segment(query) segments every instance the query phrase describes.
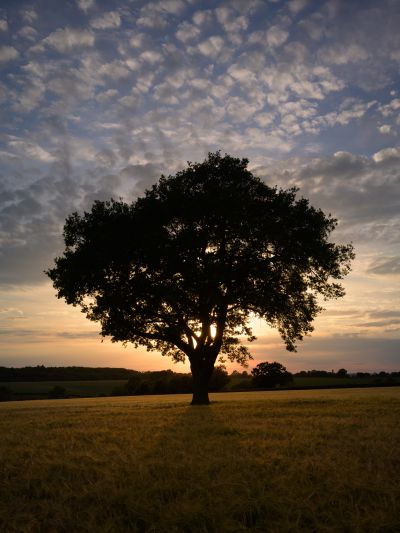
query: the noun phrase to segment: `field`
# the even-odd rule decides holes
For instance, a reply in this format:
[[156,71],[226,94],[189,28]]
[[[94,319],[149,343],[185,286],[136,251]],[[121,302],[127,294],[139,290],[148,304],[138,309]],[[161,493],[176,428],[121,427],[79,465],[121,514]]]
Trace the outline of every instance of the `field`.
[[[56,387],[62,387],[65,391],[67,397],[91,397],[117,395],[123,390],[127,383],[127,379],[112,380],[102,379],[100,380],[94,380],[40,381],[0,382],[0,389],[3,387],[12,392],[11,399],[15,400],[46,399],[50,391]],[[309,388],[340,387],[358,387],[380,385],[389,379],[373,376],[360,378],[354,376],[350,376],[342,378],[336,377],[303,377],[295,376],[293,382],[284,386],[284,388]],[[242,376],[231,376],[230,381],[226,386],[225,390],[230,391],[251,389],[251,375],[245,378]],[[394,385],[400,385],[400,377],[391,377],[390,380]]]
[[209,407],[190,407],[188,395],[4,402],[0,406],[0,532],[116,532],[255,532],[400,532],[400,387],[378,389],[318,390],[212,394]]

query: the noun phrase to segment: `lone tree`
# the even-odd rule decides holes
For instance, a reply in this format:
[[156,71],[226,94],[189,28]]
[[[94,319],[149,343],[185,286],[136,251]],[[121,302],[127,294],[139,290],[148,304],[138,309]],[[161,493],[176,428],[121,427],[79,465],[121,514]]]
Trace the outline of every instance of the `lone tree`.
[[252,371],[252,378],[253,384],[257,387],[261,388],[266,387],[274,387],[278,385],[284,385],[293,381],[293,375],[287,371],[286,367],[281,364],[277,362],[262,362],[257,365]]
[[46,271],[58,293],[69,304],[78,305],[90,320],[101,322],[101,335],[111,337],[112,341],[144,346],[149,350],[157,350],[177,362],[189,359],[193,380],[193,404],[208,404],[208,385],[218,356],[243,364],[252,357],[247,348],[240,343],[239,336],[246,336],[249,342],[255,340],[248,321],[256,315],[278,329],[289,351],[295,351],[297,341],[313,330],[312,321],[321,309],[316,298],[321,294],[325,299],[342,297],[345,292],[340,284],[330,281],[340,279],[349,272],[353,252],[352,245],[337,245],[327,240],[336,225],[335,219],[312,207],[305,198],[296,199],[297,189],[282,190],[270,187],[247,170],[248,161],[215,152],[202,163],[191,163],[176,175],[164,176],[131,205],[120,201],[95,202],[90,212],[74,213],[67,218],[64,228],[65,252],[55,260],[55,267]]

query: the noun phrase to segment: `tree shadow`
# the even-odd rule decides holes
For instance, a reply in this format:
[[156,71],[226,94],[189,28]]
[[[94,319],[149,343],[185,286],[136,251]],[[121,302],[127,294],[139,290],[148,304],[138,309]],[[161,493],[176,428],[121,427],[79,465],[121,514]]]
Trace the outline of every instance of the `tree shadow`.
[[[241,432],[240,424],[235,421],[234,410],[230,409],[228,418],[223,414],[230,402],[222,401],[214,401],[208,406],[189,406],[183,405],[165,406],[165,412],[174,411],[174,416],[164,416],[164,424],[154,430],[157,435],[152,446],[143,456],[143,463],[146,473],[143,477],[145,484],[146,501],[151,503],[151,512],[146,516],[145,508],[140,511],[141,518],[138,522],[138,507],[135,501],[136,512],[131,516],[135,524],[135,528],[143,531],[194,532],[213,532],[251,530],[256,531],[265,531],[265,510],[262,496],[265,491],[265,484],[259,472],[257,459],[252,460],[246,445],[246,435]],[[133,509],[126,508],[125,512],[131,513]]]

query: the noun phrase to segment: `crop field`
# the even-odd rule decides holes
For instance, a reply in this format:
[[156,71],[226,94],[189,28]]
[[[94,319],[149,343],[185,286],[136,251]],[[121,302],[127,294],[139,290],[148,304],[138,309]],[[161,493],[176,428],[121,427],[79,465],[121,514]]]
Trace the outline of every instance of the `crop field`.
[[189,533],[254,531],[259,532],[400,532],[400,387],[372,389],[318,390],[212,394],[210,406],[189,406],[189,395],[24,401],[0,403],[0,529],[1,533],[48,532],[136,532]]

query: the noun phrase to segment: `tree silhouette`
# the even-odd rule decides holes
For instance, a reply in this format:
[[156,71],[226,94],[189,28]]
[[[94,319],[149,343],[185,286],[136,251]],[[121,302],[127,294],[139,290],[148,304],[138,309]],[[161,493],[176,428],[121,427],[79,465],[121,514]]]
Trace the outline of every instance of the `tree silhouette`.
[[312,207],[305,198],[296,199],[296,189],[283,190],[269,187],[247,170],[248,161],[215,152],[202,163],[191,163],[176,175],[164,176],[131,205],[120,201],[95,202],[90,212],[74,213],[67,218],[64,230],[65,250],[63,256],[55,259],[55,267],[47,271],[60,298],[73,305],[78,305],[90,320],[100,322],[102,335],[111,337],[112,341],[144,346],[149,350],[157,350],[176,361],[189,360],[193,378],[193,404],[208,404],[208,385],[218,355],[243,364],[251,357],[247,347],[241,344],[240,337],[255,340],[248,322],[252,316],[258,316],[279,330],[288,350],[295,351],[295,343],[312,330],[312,321],[321,309],[317,302],[318,293],[326,299],[342,297],[344,293],[342,286],[330,280],[340,279],[349,271],[353,252],[352,245],[337,245],[327,240],[336,225],[335,219]]
[[293,381],[293,375],[281,364],[277,362],[262,362],[257,365],[252,371],[252,380],[255,386],[260,388],[265,387],[274,387],[278,385],[284,385]]

